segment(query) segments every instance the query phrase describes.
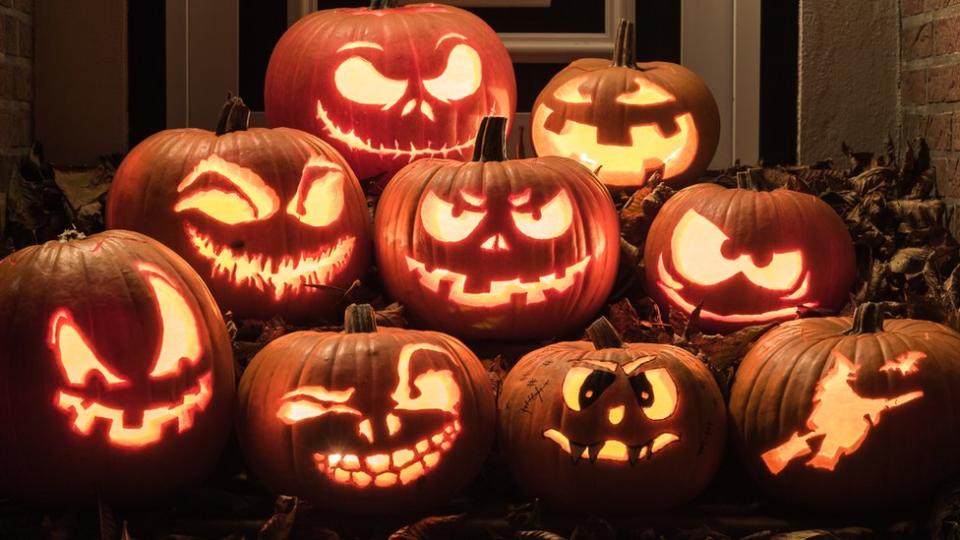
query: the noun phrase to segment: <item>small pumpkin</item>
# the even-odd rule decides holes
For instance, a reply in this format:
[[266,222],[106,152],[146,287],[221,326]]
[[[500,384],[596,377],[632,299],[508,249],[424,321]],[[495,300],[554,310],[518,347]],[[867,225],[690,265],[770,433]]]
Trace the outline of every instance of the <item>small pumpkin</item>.
[[380,514],[421,509],[445,502],[475,476],[491,448],[495,429],[495,401],[485,371],[476,356],[459,341],[442,333],[376,327],[371,306],[352,306],[347,310],[344,333],[304,331],[288,334],[270,343],[256,355],[240,381],[238,425],[239,440],[253,472],[275,492],[300,495],[327,509],[358,514]]
[[723,398],[709,370],[693,354],[672,345],[624,343],[606,319],[602,318],[587,330],[592,341],[560,342],[526,354],[506,376],[499,402],[500,440],[515,479],[525,491],[557,507],[576,513],[646,513],[667,509],[689,500],[705,487],[717,469],[724,447],[726,414]]
[[169,129],[145,139],[128,154],[117,171],[108,200],[106,220],[109,227],[136,230],[157,239],[185,258],[204,278],[222,307],[238,316],[265,319],[278,315],[295,322],[334,317],[344,289],[367,271],[370,258],[370,221],[365,196],[348,164],[332,147],[305,132],[289,129],[247,129],[250,111],[239,98],[230,98],[222,111],[217,133],[195,129]]
[[85,238],[70,238],[25,248],[0,261],[0,382],[6,405],[0,411],[0,448],[4,448],[0,471],[0,491],[32,501],[69,501],[97,495],[110,500],[147,499],[201,480],[214,464],[231,428],[234,392],[234,370],[231,345],[219,309],[198,275],[175,253],[147,237],[129,231],[110,231]]
[[607,186],[618,188],[634,188],[644,185],[653,171],[662,170],[663,179],[673,185],[684,185],[693,181],[706,169],[712,159],[719,140],[720,118],[716,101],[706,84],[693,72],[679,65],[666,62],[637,63],[635,56],[635,24],[622,19],[618,29],[613,60],[592,58],[577,60],[561,71],[545,86],[533,106],[531,134],[538,155],[557,155],[577,159],[592,170],[600,167],[598,175]]
[[298,21],[281,37],[271,56],[266,74],[265,107],[269,125],[293,127],[313,133],[339,150],[362,180],[381,175],[387,180],[407,163],[423,158],[467,159],[474,149],[476,131],[483,115],[493,114],[513,118],[516,102],[516,86],[512,61],[496,33],[483,20],[464,10],[440,4],[416,4],[397,6],[396,0],[373,0],[369,8],[339,8],[317,11]]
[[827,512],[896,508],[929,498],[942,480],[960,472],[960,416],[955,411],[960,405],[956,388],[960,387],[960,334],[943,325],[927,321],[906,319],[884,320],[879,304],[866,303],[858,307],[853,317],[810,318],[787,322],[765,334],[749,352],[736,372],[729,405],[734,433],[742,460],[759,484],[771,497]]
[[748,174],[740,174],[738,187],[729,189],[716,184],[699,184],[681,190],[664,204],[651,225],[644,251],[647,292],[665,309],[678,310],[688,315],[699,305],[701,326],[708,331],[729,332],[746,326],[786,320],[796,317],[799,306],[840,309],[847,301],[856,273],[853,242],[843,221],[831,207],[815,196],[785,189],[761,192]]
[[619,252],[619,224],[611,196],[590,171],[571,159],[556,157],[507,160],[504,149],[506,118],[490,117],[481,125],[480,144],[471,162],[431,159],[418,161],[399,172],[387,187],[380,200],[375,223],[376,251],[384,284],[392,296],[402,303],[419,322],[463,338],[533,339],[560,335],[580,325],[596,313],[608,296],[616,275]]

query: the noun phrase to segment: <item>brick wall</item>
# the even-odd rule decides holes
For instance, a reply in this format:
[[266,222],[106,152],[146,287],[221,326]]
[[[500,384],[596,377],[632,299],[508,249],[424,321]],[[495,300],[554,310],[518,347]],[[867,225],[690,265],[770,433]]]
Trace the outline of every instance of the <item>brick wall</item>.
[[[34,0],[0,0],[0,195],[4,192],[12,170],[22,156],[28,152],[32,141],[33,62],[34,52],[33,12]],[[4,209],[0,206],[0,218]],[[0,196],[0,205],[4,200]]]

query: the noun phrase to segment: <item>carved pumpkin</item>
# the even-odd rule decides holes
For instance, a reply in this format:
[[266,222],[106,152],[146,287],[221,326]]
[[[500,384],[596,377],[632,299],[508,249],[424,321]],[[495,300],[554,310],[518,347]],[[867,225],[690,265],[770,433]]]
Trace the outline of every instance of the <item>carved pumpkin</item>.
[[556,155],[577,159],[592,170],[600,168],[598,176],[609,187],[639,187],[656,170],[663,169],[663,178],[671,184],[684,184],[694,180],[709,166],[719,141],[720,119],[716,102],[706,84],[693,72],[679,65],[664,62],[636,63],[634,24],[621,20],[613,61],[602,59],[583,59],[575,61],[554,77],[542,91],[533,107],[531,133],[535,149],[539,155]]
[[230,429],[234,392],[233,358],[225,326],[216,304],[197,273],[171,251],[143,235],[125,231],[110,231],[84,239],[55,241],[23,249],[0,261],[0,382],[6,404],[0,411],[0,446],[5,450],[0,470],[0,490],[31,500],[63,500],[96,494],[112,499],[149,497],[200,479],[214,463]]
[[378,514],[421,509],[447,500],[475,476],[492,445],[495,427],[495,399],[484,370],[476,356],[457,340],[441,333],[385,328],[377,330],[370,306],[351,306],[347,311],[345,333],[302,331],[279,337],[256,355],[240,382],[238,428],[241,445],[252,469],[273,491],[304,496],[326,509],[353,513]]
[[525,355],[505,378],[499,401],[500,440],[516,480],[525,491],[560,508],[579,513],[644,513],[668,509],[693,497],[707,485],[716,470],[724,448],[726,411],[721,393],[707,368],[693,354],[672,345],[623,343],[608,321],[602,317],[587,330],[592,341],[556,343]]
[[726,332],[746,326],[794,318],[800,305],[838,310],[846,303],[855,275],[855,261],[852,240],[842,220],[828,205],[812,195],[781,189],[770,192],[760,192],[745,183],[741,187],[731,190],[715,184],[700,184],[683,189],[667,201],[652,223],[645,247],[647,292],[663,307],[689,314],[702,303],[700,318],[703,329]]
[[479,18],[461,9],[437,4],[418,4],[394,7],[394,0],[374,0],[370,8],[341,8],[318,11],[300,20],[285,33],[273,51],[266,74],[265,105],[269,125],[295,127],[315,134],[341,151],[361,179],[383,174],[387,178],[415,159],[430,157],[464,160],[471,155],[481,117],[491,114],[513,117],[516,103],[516,86],[512,63],[499,37]]
[[482,125],[479,146],[472,162],[430,159],[415,162],[396,175],[381,197],[375,223],[376,247],[382,277],[388,291],[408,309],[415,318],[430,326],[464,338],[529,339],[558,335],[581,324],[599,309],[609,294],[617,269],[619,252],[617,215],[608,192],[589,171],[571,159],[553,157],[507,161],[504,152],[505,118],[490,117]]
[[147,139],[129,153],[115,175],[107,210],[107,222],[110,227],[132,229],[158,239],[181,255],[203,276],[223,309],[242,317],[270,318],[278,313],[290,321],[333,316],[345,288],[367,271],[370,254],[370,221],[365,197],[352,171],[340,155],[327,144],[304,132],[288,129],[246,129],[249,111],[237,97],[227,103],[217,133],[194,129],[166,130]]
[[744,359],[735,376],[729,407],[742,459],[763,488],[775,497],[825,511],[874,510],[884,507],[897,507],[930,497],[940,481],[960,471],[960,416],[955,414],[960,384],[960,334],[942,325],[921,320],[883,320],[878,304],[863,304],[853,317],[803,319],[785,323],[765,334]]

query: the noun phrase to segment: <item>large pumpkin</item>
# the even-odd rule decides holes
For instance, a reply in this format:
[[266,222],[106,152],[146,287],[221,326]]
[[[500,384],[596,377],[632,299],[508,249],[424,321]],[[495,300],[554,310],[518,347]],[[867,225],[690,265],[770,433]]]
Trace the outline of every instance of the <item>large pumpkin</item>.
[[577,513],[648,513],[670,508],[693,497],[705,487],[717,469],[724,447],[726,414],[722,395],[706,366],[690,353],[673,345],[624,343],[603,317],[588,329],[592,341],[556,343],[525,355],[507,375],[499,401],[500,440],[514,476],[525,491],[556,506]]
[[347,311],[345,333],[300,331],[278,338],[256,355],[240,382],[238,426],[240,441],[249,464],[258,477],[276,492],[304,496],[325,509],[362,514],[381,514],[426,508],[446,501],[475,476],[491,447],[495,429],[495,399],[483,367],[473,353],[457,340],[441,333],[386,328],[376,329],[370,306],[352,306]]
[[367,271],[370,255],[370,220],[365,197],[357,180],[341,156],[325,142],[297,129],[247,129],[249,111],[237,97],[226,104],[217,133],[195,129],[177,129],[160,132],[135,147],[122,162],[113,181],[107,211],[108,227],[136,230],[161,241],[185,258],[204,278],[223,309],[242,317],[269,318],[278,314],[295,321],[334,316],[344,289]]
[[431,159],[415,162],[397,174],[380,199],[375,225],[376,249],[382,277],[388,291],[408,308],[416,320],[464,338],[532,339],[559,335],[582,324],[599,309],[608,296],[616,274],[619,252],[617,215],[609,193],[590,171],[571,159],[554,157],[507,161],[503,150],[506,119],[492,117],[481,126],[480,145],[472,162]]
[[623,20],[620,25],[613,59],[583,59],[575,61],[555,76],[542,91],[533,107],[531,134],[538,155],[557,155],[577,159],[593,170],[600,166],[599,177],[607,185],[613,187],[640,187],[655,170],[662,169],[663,179],[672,184],[685,184],[696,179],[709,165],[719,141],[720,119],[716,102],[708,87],[695,73],[679,65],[665,62],[636,63],[634,24]]
[[6,405],[0,409],[0,491],[31,500],[64,500],[97,495],[110,499],[145,498],[200,480],[217,459],[230,428],[233,409],[234,373],[231,346],[218,308],[199,276],[176,254],[147,237],[127,231],[112,231],[81,239],[53,241],[16,252],[0,262],[0,388]]
[[842,219],[825,203],[812,195],[781,189],[770,192],[757,191],[755,186],[745,184],[732,190],[715,184],[699,184],[682,190],[666,202],[651,225],[644,251],[647,291],[663,307],[689,314],[699,305],[702,327],[707,330],[726,332],[750,325],[796,318],[799,305],[839,310],[846,302],[855,277],[855,258],[852,240]]
[[318,11],[300,20],[282,36],[271,56],[266,76],[265,105],[269,125],[295,127],[315,134],[336,147],[344,155],[361,179],[383,174],[388,180],[395,172],[415,159],[431,157],[464,160],[471,155],[481,117],[491,114],[513,117],[516,101],[516,86],[512,63],[499,37],[479,18],[463,10],[439,4],[418,4],[396,7],[394,0],[374,0],[369,8],[341,8]]
[[785,323],[762,336],[736,372],[730,403],[734,431],[744,463],[766,491],[780,499],[825,511],[876,510],[926,500],[940,482],[960,472],[960,415],[956,411],[960,406],[960,334],[940,324],[918,320],[883,320],[877,304],[861,305],[853,318],[812,318]]

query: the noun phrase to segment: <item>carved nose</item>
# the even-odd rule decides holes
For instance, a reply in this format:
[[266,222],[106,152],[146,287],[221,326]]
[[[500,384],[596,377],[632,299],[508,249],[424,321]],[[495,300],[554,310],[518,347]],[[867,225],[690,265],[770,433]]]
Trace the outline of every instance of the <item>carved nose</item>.
[[[419,109],[420,113],[431,121],[435,121],[435,117],[432,106],[424,100],[419,103]],[[404,106],[401,113],[402,118],[413,112],[417,107],[417,99],[410,99]]]
[[510,247],[503,236],[499,234],[490,237],[483,242],[482,249],[490,251],[509,251]]
[[625,411],[625,405],[620,405],[615,407],[611,407],[608,411],[608,421],[613,425],[617,425],[623,420]]

